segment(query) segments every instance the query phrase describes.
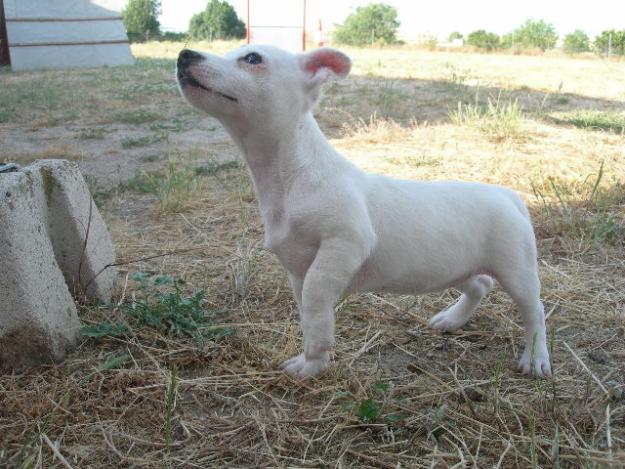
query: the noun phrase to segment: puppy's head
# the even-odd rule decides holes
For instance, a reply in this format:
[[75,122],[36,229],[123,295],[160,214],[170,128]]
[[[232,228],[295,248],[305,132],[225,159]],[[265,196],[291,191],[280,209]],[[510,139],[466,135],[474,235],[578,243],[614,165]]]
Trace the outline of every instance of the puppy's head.
[[266,125],[284,127],[312,109],[319,97],[323,83],[332,79],[341,79],[347,76],[351,67],[351,61],[346,55],[334,49],[324,48],[301,54],[293,54],[271,46],[253,46],[242,47],[221,57],[186,49],[180,52],[177,64],[177,81],[182,94],[193,105],[223,121],[235,119],[253,125]]

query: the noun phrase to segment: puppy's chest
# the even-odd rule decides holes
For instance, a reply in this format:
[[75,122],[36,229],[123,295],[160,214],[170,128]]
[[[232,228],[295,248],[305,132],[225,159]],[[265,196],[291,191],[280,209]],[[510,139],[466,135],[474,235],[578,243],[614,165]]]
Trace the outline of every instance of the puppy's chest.
[[283,218],[269,220],[264,220],[265,230],[265,247],[276,255],[287,271],[296,276],[303,277],[314,259],[319,245],[314,236],[299,229],[296,224]]

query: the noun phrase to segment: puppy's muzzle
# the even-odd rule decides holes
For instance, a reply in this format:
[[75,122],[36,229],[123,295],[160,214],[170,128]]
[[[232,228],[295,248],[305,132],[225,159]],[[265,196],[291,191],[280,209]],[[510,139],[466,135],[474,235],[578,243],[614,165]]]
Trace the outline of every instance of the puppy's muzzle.
[[176,76],[179,84],[182,88],[188,85],[198,88],[200,88],[208,92],[219,96],[237,104],[239,99],[215,90],[198,81],[187,69],[191,66],[205,59],[202,55],[190,49],[183,49],[179,54],[177,62],[177,71]]
[[183,72],[186,71],[187,67],[192,64],[201,60],[202,59],[202,55],[192,50],[188,49],[183,49],[179,54],[177,62],[177,67],[179,72]]

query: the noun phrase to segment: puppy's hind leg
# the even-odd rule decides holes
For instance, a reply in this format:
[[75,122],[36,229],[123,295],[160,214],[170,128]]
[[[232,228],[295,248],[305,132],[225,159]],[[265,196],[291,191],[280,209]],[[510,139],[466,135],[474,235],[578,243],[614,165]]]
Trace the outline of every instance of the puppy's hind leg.
[[433,329],[446,332],[452,332],[464,326],[472,317],[484,296],[490,292],[494,283],[491,277],[487,275],[475,275],[456,287],[459,290],[463,293],[459,300],[451,306],[435,315],[429,322],[430,325]]

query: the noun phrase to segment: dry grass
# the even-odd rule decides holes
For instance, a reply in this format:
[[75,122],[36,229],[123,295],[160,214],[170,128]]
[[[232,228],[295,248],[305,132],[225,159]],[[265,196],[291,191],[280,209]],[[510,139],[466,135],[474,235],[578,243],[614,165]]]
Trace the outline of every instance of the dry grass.
[[[114,305],[80,309],[84,324],[121,323],[126,333],[85,340],[63,363],[0,376],[0,465],[8,467],[391,467],[621,467],[625,465],[625,189],[625,140],[621,133],[587,130],[565,123],[557,116],[580,108],[622,112],[624,64],[557,59],[402,51],[354,51],[357,77],[329,88],[317,116],[337,147],[362,168],[402,177],[425,179],[455,178],[505,184],[520,192],[531,207],[539,242],[541,275],[555,376],[552,381],[536,381],[519,376],[513,368],[523,342],[521,325],[510,299],[498,288],[488,296],[476,317],[462,332],[438,335],[426,328],[427,319],[450,303],[457,294],[451,291],[417,297],[368,294],[347,296],[337,308],[337,346],[333,368],[317,380],[299,383],[275,369],[302,346],[287,278],[274,257],[262,248],[262,228],[246,169],[229,161],[236,152],[210,119],[188,111],[171,87],[171,64],[180,44],[147,45],[134,48],[138,56],[147,57],[135,68],[102,72],[109,78],[119,73],[116,89],[131,92],[137,115],[118,120],[128,108],[105,79],[85,98],[68,98],[62,106],[16,113],[0,125],[0,133],[27,140],[66,115],[80,115],[73,123],[108,141],[121,126],[132,127],[135,139],[150,134],[155,123],[167,137],[152,146],[159,159],[149,162],[129,149],[121,154],[153,177],[155,191],[146,190],[128,174],[123,185],[105,184],[97,200],[112,232],[120,260],[175,253],[122,266]],[[184,279],[183,295],[205,289],[204,309],[216,313],[209,327],[235,329],[235,335],[200,343],[191,335],[154,329],[128,314],[128,307],[143,295],[172,290],[170,285],[144,287],[133,273]],[[485,108],[500,95],[504,103],[518,101],[523,117],[514,137],[494,138],[480,126],[450,122],[449,115],[459,101]],[[61,97],[63,82],[83,90],[96,71],[50,72],[52,95]],[[88,155],[86,139],[76,138],[66,152],[86,155],[85,173],[102,178],[109,155]],[[42,78],[36,73],[13,75],[1,72],[0,99],[13,99],[11,90]],[[162,204],[169,189],[192,185],[191,195],[174,193],[174,205]],[[180,151],[181,142],[195,138],[212,139],[210,144]],[[158,112],[161,120],[144,122],[148,112]],[[557,88],[561,82],[573,84],[568,95]],[[86,103],[97,102],[106,119]]]

